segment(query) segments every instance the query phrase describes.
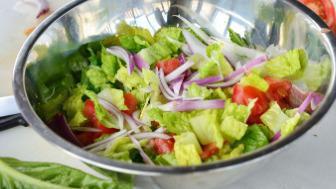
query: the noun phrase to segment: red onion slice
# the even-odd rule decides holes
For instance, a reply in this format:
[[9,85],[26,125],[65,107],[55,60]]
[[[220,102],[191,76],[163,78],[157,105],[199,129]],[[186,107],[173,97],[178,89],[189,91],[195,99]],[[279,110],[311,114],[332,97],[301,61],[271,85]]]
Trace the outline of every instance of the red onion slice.
[[167,83],[166,83],[162,69],[161,68],[159,72],[156,68],[156,74],[158,75],[160,83],[159,82],[159,87],[161,91],[161,92],[165,97],[166,98],[169,100],[177,100],[182,98],[180,97],[175,96],[174,92],[169,88]]
[[230,87],[239,82],[240,80],[243,76],[243,74],[242,74],[238,76],[237,77],[227,81],[219,83],[210,84],[206,85],[207,87],[212,88],[223,88]]
[[173,71],[166,76],[165,78],[167,82],[169,82],[177,78],[183,73],[195,64],[194,63],[193,61],[187,61],[187,62],[181,65]]
[[201,55],[206,58],[207,57],[206,52],[206,46],[200,41],[192,34],[188,31],[186,30],[182,30],[183,34],[188,45],[193,54],[195,54],[197,53]]
[[107,52],[108,52],[116,56],[121,59],[126,63],[128,72],[130,75],[134,69],[134,64],[133,57],[129,55],[127,51],[122,48],[118,46],[113,46],[108,48],[107,47]]
[[194,54],[193,53],[189,45],[187,44],[182,45],[182,49],[181,47],[183,53],[185,53],[185,54],[190,56],[190,55]]
[[279,131],[276,133],[275,134],[271,140],[271,142],[274,142],[278,140],[278,138],[279,140],[281,136],[281,132]]
[[207,109],[219,109],[224,108],[224,104],[225,104],[224,100],[188,100],[190,101],[184,100],[180,100],[176,101],[172,101],[166,104],[158,106],[158,108],[162,109],[164,111],[171,111],[175,112],[186,111],[196,110]]
[[312,100],[313,95],[311,94],[313,93],[309,93],[303,102],[299,107],[298,109],[298,113],[300,113],[300,114],[304,112],[310,104]]
[[143,125],[150,126],[150,124],[147,124],[143,122],[139,119],[140,111],[138,110],[139,111],[135,111],[132,115],[133,120],[134,120],[137,125]]
[[124,119],[121,111],[115,107],[115,106],[104,99],[99,97],[98,96],[98,100],[101,105],[107,110],[111,113],[113,113],[116,117],[118,121],[117,124],[118,124],[117,126],[121,131],[124,127]]
[[126,121],[132,130],[134,130],[135,133],[139,133],[140,131],[141,130],[137,129],[137,125],[134,119],[130,116],[126,114],[123,114],[124,117]]
[[140,153],[140,154],[142,157],[145,163],[152,165],[154,165],[154,164],[150,158],[148,156],[143,150],[140,144],[134,137],[130,135],[129,137],[135,146],[135,147]]
[[180,53],[180,55],[178,57],[179,62],[182,64],[184,64],[186,62],[186,58],[184,54],[182,53]]
[[144,133],[139,133],[131,135],[132,136],[137,139],[139,140],[143,139],[147,139],[158,138],[166,140],[171,138],[172,137],[168,135],[163,133],[155,132],[142,132]]
[[133,57],[134,62],[136,66],[137,66],[139,70],[146,69],[150,69],[150,67],[148,63],[144,60],[137,54],[134,54]]
[[263,65],[265,62],[266,64],[267,57],[266,55],[262,55],[248,62],[248,63],[243,66],[239,68],[233,72],[227,77],[223,80],[230,80],[237,77],[238,76],[242,74],[246,73],[252,69],[253,68]]
[[311,102],[310,106],[312,110],[316,110],[316,109],[322,101],[323,99],[323,95],[322,95],[318,93],[313,93],[312,101]]
[[190,80],[184,83],[185,86],[191,85],[192,83],[196,83],[198,85],[203,86],[209,84],[218,82],[222,80],[222,77],[220,76],[212,76],[210,77],[205,78],[201,79],[198,79]]
[[28,3],[34,5],[38,8],[38,12],[36,16],[36,18],[40,18],[43,15],[49,12],[50,10],[49,4],[47,0],[23,0],[23,2]]
[[176,96],[180,95],[180,90],[181,90],[184,79],[184,74],[182,75],[176,79],[170,82],[170,86],[172,87],[173,91]]
[[112,141],[117,138],[122,136],[128,132],[125,130],[121,130],[121,131],[114,133],[110,136],[107,138],[92,144],[86,146],[82,149],[89,150],[98,151],[104,149],[106,146],[106,144]]

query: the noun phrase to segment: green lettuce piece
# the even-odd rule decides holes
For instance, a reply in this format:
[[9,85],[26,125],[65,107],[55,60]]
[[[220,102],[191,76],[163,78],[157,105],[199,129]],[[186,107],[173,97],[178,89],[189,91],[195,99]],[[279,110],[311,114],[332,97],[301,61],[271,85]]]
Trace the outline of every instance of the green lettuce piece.
[[91,83],[95,90],[99,90],[105,87],[107,82],[108,82],[106,75],[101,68],[95,66],[91,66],[86,72],[86,76],[88,79],[90,83]]
[[116,106],[119,110],[125,110],[129,109],[127,107],[124,103],[124,92],[121,90],[113,88],[105,88],[97,95],[101,98],[102,98]]
[[190,123],[193,131],[196,135],[201,144],[204,145],[212,143],[215,143],[218,148],[222,148],[224,139],[223,138],[220,131],[219,126],[219,122],[217,118],[217,113],[216,111],[208,110],[204,110],[206,111],[201,111],[198,115],[192,116],[190,118]]
[[208,89],[205,87],[200,86],[195,83],[192,83],[192,84],[188,86],[186,90],[187,90],[186,96],[189,97],[203,97],[201,98],[206,99],[208,98],[212,95],[212,91],[209,89]]
[[124,86],[125,87],[130,90],[134,88],[143,87],[145,86],[144,80],[143,79],[138,73],[134,72],[130,73],[132,74],[130,75],[125,67],[121,67],[118,71],[116,75],[116,79],[121,82]]
[[246,133],[241,140],[238,141],[234,144],[236,145],[243,144],[244,146],[244,152],[248,152],[253,151],[268,144],[269,143],[269,139],[267,137],[264,133],[262,127],[258,125],[253,125],[248,127]]
[[168,153],[156,156],[155,161],[156,164],[166,166],[175,166],[177,165],[177,161],[174,153],[169,153],[167,154]]
[[303,74],[306,67],[307,66],[308,58],[304,50],[302,49],[294,49],[284,54],[274,58],[268,61],[265,65],[263,69],[264,73],[267,75],[278,78],[287,78],[292,79],[299,78]]
[[232,102],[229,100],[227,100],[225,106],[224,111],[222,115],[222,119],[224,119],[226,117],[231,116],[237,120],[238,121],[245,123],[247,120],[251,112],[249,107],[244,105],[240,105]]
[[226,76],[230,74],[233,70],[233,69],[229,62],[227,61],[222,52],[223,45],[219,43],[214,43],[210,45],[206,48],[206,53],[209,58],[213,61],[215,61],[218,66],[219,66],[220,72],[224,76]]
[[307,86],[310,91],[315,91],[319,89],[322,84],[329,78],[331,71],[331,63],[329,58],[325,58],[321,63],[315,64],[312,63],[307,65],[307,67],[301,79],[299,79],[299,81],[303,81]]
[[120,67],[119,63],[118,62],[117,57],[107,52],[105,48],[104,47],[101,53],[101,57],[102,63],[101,68],[102,70],[105,74],[108,80],[113,83],[114,81],[115,83],[115,75],[116,75],[118,70]]
[[282,126],[280,130],[281,132],[281,136],[282,138],[288,135],[293,132],[296,127],[299,123],[301,118],[300,114],[296,113],[298,114],[295,114],[295,116],[287,120],[286,121]]
[[234,158],[239,157],[242,153],[243,155],[244,149],[245,148],[243,144],[240,144],[229,153],[221,156],[222,157],[220,158],[225,160]]
[[124,21],[121,21],[117,27],[117,34],[120,35],[137,36],[139,36],[143,38],[143,39],[151,44],[155,43],[154,42],[154,39],[151,34],[147,29],[135,26],[131,26],[129,25]]
[[84,93],[85,95],[91,99],[94,103],[95,112],[96,116],[100,123],[102,123],[105,127],[110,128],[114,128],[119,129],[116,125],[116,121],[114,117],[103,107],[100,104],[98,100],[97,96],[94,92],[87,90]]
[[133,143],[131,141],[129,137],[119,137],[112,141],[107,147],[103,153],[104,156],[109,158],[123,161],[130,162],[131,162],[130,154],[129,151],[135,147]]
[[145,48],[149,47],[150,45],[150,43],[148,42],[142,37],[138,35],[121,35],[119,38],[120,44],[121,46],[131,52],[136,53]]
[[263,123],[275,134],[276,133],[280,130],[282,126],[289,118],[281,109],[279,105],[275,102],[273,102],[268,110],[263,114],[262,114],[260,118]]
[[[0,188],[4,188],[8,189],[12,188],[19,189],[44,189],[48,188],[57,189],[118,189],[122,188],[127,189],[131,188],[132,183],[131,179],[124,183],[122,182],[126,179],[124,179],[115,175],[111,177],[107,174],[108,179],[102,179],[86,173],[80,170],[70,167],[56,163],[36,162],[21,161],[13,158],[6,158],[2,157],[4,158],[0,158]],[[119,183],[123,183],[123,184],[124,185],[119,185]],[[113,175],[112,171],[110,174]]]
[[230,28],[228,29],[229,33],[229,36],[231,41],[236,44],[243,47],[250,47],[251,45],[250,41],[245,37],[241,37],[238,33],[234,31]]
[[224,91],[220,88],[215,88],[217,89],[212,90],[212,93],[210,98],[213,99],[228,99],[228,98]]
[[143,77],[145,84],[151,88],[151,95],[150,99],[151,103],[155,103],[155,102],[159,101],[161,92],[159,86],[159,82],[160,82],[158,77],[154,72],[149,69],[143,69],[142,72]]
[[[297,108],[293,109],[289,109],[285,110],[285,114],[289,117],[292,118],[296,116],[297,112]],[[304,113],[301,113],[300,120],[298,124],[300,124],[308,120],[309,120],[310,116],[311,115],[306,112],[302,112]]]
[[199,155],[202,151],[201,147],[197,140],[196,136],[191,132],[186,132],[179,135],[175,136],[174,137],[175,141],[174,148],[175,155],[177,162],[178,165],[188,166],[189,165],[196,165],[201,164],[201,159]]
[[241,85],[246,86],[251,86],[256,88],[264,92],[266,92],[267,91],[269,86],[266,80],[265,80],[261,77],[258,75],[254,73],[251,73],[241,78],[240,83]]
[[237,120],[232,116],[225,116],[220,126],[221,131],[225,139],[228,139],[229,141],[240,140],[244,135],[247,129],[248,125],[242,122]]
[[147,114],[150,120],[157,121],[162,127],[166,128],[169,133],[181,134],[182,133],[192,130],[190,125],[189,120],[187,113],[181,112],[165,112],[161,110],[158,108],[154,108],[147,110]]
[[154,36],[155,41],[158,42],[160,41],[166,43],[173,52],[177,52],[182,46],[184,41],[184,39],[181,28],[173,27],[163,27],[156,32]]
[[219,73],[218,66],[215,61],[209,61],[205,63],[201,66],[200,66],[198,70],[200,78],[204,78],[212,76],[216,76],[220,74]]
[[73,90],[72,95],[64,102],[63,109],[66,113],[66,116],[69,121],[69,125],[72,127],[76,127],[80,126],[87,121],[87,118],[83,115],[84,103],[82,99],[82,98],[84,94],[85,88],[84,88],[80,86]]
[[155,63],[160,60],[167,59],[165,58],[170,58],[174,53],[170,48],[168,44],[162,41],[160,41],[155,43],[149,47],[141,50],[141,51],[138,52],[138,55],[145,61],[151,65]]

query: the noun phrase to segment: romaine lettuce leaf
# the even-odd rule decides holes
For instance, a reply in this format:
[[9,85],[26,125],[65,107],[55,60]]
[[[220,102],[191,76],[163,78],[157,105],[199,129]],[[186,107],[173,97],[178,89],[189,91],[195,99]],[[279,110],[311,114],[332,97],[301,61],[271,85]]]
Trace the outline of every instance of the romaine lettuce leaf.
[[230,153],[222,155],[221,158],[222,159],[226,160],[229,159],[235,158],[240,156],[244,151],[245,148],[243,144],[239,144],[238,146],[233,149]]
[[163,27],[155,33],[154,38],[156,42],[160,42],[159,41],[166,43],[172,51],[176,53],[181,48],[184,43],[184,38],[182,34],[182,30],[181,28],[173,27]]
[[99,97],[104,99],[109,102],[115,106],[120,110],[126,110],[128,109],[126,105],[124,103],[124,92],[121,90],[113,88],[104,88],[98,95]]
[[177,161],[174,153],[168,153],[164,154],[156,156],[155,161],[156,164],[166,166],[175,166],[177,165]]
[[231,41],[236,44],[243,47],[250,47],[251,45],[250,41],[245,37],[241,37],[238,33],[234,31],[230,28],[228,29],[229,33],[229,36]]
[[116,79],[121,82],[124,86],[125,87],[129,90],[136,88],[143,87],[145,86],[145,83],[143,79],[138,73],[134,72],[130,73],[132,74],[130,75],[125,67],[121,67],[118,71],[116,75]]
[[299,78],[303,74],[306,67],[307,66],[308,58],[305,52],[305,50],[301,49],[294,49],[284,54],[274,58],[270,60],[264,65],[263,70],[266,75],[278,78],[285,78],[294,79]]
[[258,75],[254,73],[251,73],[241,78],[240,83],[241,85],[246,86],[251,86],[256,88],[264,92],[266,92],[267,91],[269,86],[266,80],[265,80],[261,77]]
[[121,21],[117,27],[117,34],[120,35],[138,36],[140,36],[145,40],[151,44],[154,43],[154,39],[151,34],[147,29],[135,26],[131,26],[129,25],[124,21]]
[[281,138],[282,138],[288,135],[293,132],[296,127],[299,123],[301,118],[300,114],[296,113],[294,117],[290,118],[287,120],[286,121],[282,126],[280,130],[281,132]]
[[197,140],[196,136],[191,132],[186,132],[179,135],[175,136],[174,137],[175,141],[174,148],[175,155],[177,162],[178,165],[185,165],[183,166],[192,165],[196,165],[201,164],[201,159],[199,155],[202,151],[201,147]]
[[131,52],[136,53],[143,49],[148,47],[150,46],[149,42],[148,42],[141,37],[142,36],[136,35],[121,35],[119,38],[120,44],[121,46]]
[[229,62],[227,61],[222,52],[223,45],[219,43],[213,43],[206,48],[206,53],[209,58],[213,61],[215,61],[219,68],[219,72],[223,75],[221,76],[226,76],[230,74],[233,70],[233,69]]
[[212,91],[209,89],[208,89],[205,87],[200,86],[195,83],[192,83],[192,84],[188,86],[186,90],[187,92],[186,91],[186,96],[191,98],[194,97],[203,97],[201,98],[206,99],[208,98],[212,95]]
[[242,122],[237,120],[232,116],[225,116],[220,126],[220,129],[225,139],[230,140],[228,141],[240,140],[244,135],[248,127],[248,125]]
[[84,103],[82,99],[82,98],[84,95],[85,88],[84,88],[81,86],[78,87],[72,91],[72,95],[65,101],[63,105],[63,109],[66,113],[67,118],[69,121],[69,125],[72,127],[76,127],[80,126],[87,121],[87,118],[83,115]]
[[102,65],[101,66],[103,72],[105,73],[108,80],[113,83],[114,81],[115,83],[115,76],[117,72],[120,67],[120,66],[117,60],[117,57],[107,52],[105,48],[103,48],[101,54]]
[[160,101],[161,92],[159,86],[159,81],[160,83],[158,76],[152,71],[148,69],[143,69],[142,72],[143,77],[145,84],[151,88],[151,93],[150,102],[154,104],[159,101]]
[[250,114],[250,109],[248,106],[242,105],[237,104],[232,102],[229,100],[227,100],[225,106],[224,111],[222,115],[222,119],[224,119],[226,117],[231,116],[237,120],[238,121],[245,123],[247,120]]
[[219,126],[219,122],[217,118],[217,111],[207,110],[203,110],[205,111],[202,111],[196,115],[192,116],[190,116],[190,122],[192,129],[196,135],[201,144],[204,145],[212,143],[215,143],[218,148],[222,148],[224,139],[223,138],[220,131]]
[[132,162],[131,160],[129,151],[135,147],[133,143],[131,141],[129,137],[119,137],[112,141],[107,147],[103,153],[104,156],[109,158],[119,160],[128,162]]
[[220,74],[217,63],[215,61],[209,60],[211,61],[206,62],[201,65],[200,66],[198,70],[200,78],[205,78],[211,76],[216,76]]
[[88,79],[90,83],[91,83],[95,90],[100,90],[105,87],[108,80],[105,73],[104,72],[100,67],[95,66],[91,66],[86,72],[86,76]]
[[184,132],[190,131],[192,130],[190,125],[189,120],[187,113],[183,112],[165,112],[157,108],[153,108],[146,111],[147,114],[150,120],[157,121],[162,127],[166,128],[169,133],[171,133],[180,134]]
[[168,44],[160,41],[161,42],[157,42],[147,48],[143,49],[142,50],[138,52],[138,55],[145,61],[151,65],[159,60],[170,58],[174,53],[170,48]]
[[289,118],[281,109],[279,105],[275,102],[273,102],[268,110],[263,114],[262,114],[260,118],[263,123],[273,132],[273,134],[277,133],[281,128],[282,126]]
[[244,146],[244,152],[248,152],[253,151],[259,148],[268,144],[269,142],[267,137],[262,130],[261,126],[257,125],[253,125],[248,127],[246,133],[241,140],[238,141],[234,144],[236,145],[243,144]]

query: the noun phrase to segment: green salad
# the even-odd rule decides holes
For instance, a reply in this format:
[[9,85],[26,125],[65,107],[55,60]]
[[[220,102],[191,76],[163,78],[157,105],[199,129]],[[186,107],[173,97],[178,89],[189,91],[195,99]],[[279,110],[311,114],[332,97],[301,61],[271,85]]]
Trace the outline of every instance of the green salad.
[[[33,80],[39,78],[36,88],[36,95],[39,100],[35,108],[38,113],[52,129],[64,138],[90,152],[112,159],[132,163],[141,163],[164,166],[189,166],[234,158],[256,150],[291,134],[303,122],[307,120],[323,99],[323,95],[317,92],[323,87],[330,71],[329,60],[322,57],[319,63],[308,63],[309,59],[304,49],[283,50],[276,46],[262,50],[251,43],[248,37],[244,37],[229,29],[229,39],[215,38],[182,17],[178,16],[187,27],[162,27],[152,35],[147,29],[129,25],[123,21],[119,23],[116,34],[84,45],[70,53],[58,57],[57,63],[48,64],[48,60],[40,60],[44,64],[35,64],[28,68],[28,76]],[[37,66],[44,66],[54,72],[48,75],[36,74]]]

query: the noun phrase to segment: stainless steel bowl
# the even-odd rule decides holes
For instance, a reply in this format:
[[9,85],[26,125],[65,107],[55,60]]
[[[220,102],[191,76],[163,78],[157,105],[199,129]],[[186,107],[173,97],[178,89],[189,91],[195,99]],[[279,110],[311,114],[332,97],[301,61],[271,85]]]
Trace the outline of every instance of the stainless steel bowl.
[[[168,188],[210,188],[214,186],[226,184],[238,178],[253,168],[264,164],[265,160],[275,154],[301,136],[322,118],[329,108],[334,100],[336,91],[335,78],[335,40],[331,32],[322,32],[326,26],[319,17],[296,1],[286,0],[192,0],[125,0],[121,1],[113,0],[78,0],[70,3],[58,10],[49,17],[32,33],[23,46],[17,58],[14,73],[14,79],[13,83],[16,101],[25,118],[43,138],[86,163],[107,169],[132,174],[152,176],[160,186]],[[249,32],[254,43],[262,49],[273,43],[287,49],[301,47],[306,49],[312,62],[317,62],[323,56],[330,57],[332,72],[329,79],[329,83],[320,92],[325,94],[325,98],[318,110],[314,112],[310,120],[299,126],[295,132],[284,139],[256,151],[231,160],[197,166],[179,167],[163,167],[138,164],[129,164],[111,160],[88,152],[66,141],[50,130],[34,111],[33,107],[39,100],[34,98],[34,83],[29,82],[26,71],[28,65],[46,55],[40,52],[42,46],[48,54],[51,47],[57,44],[59,51],[66,51],[89,40],[94,36],[113,34],[117,23],[125,19],[128,23],[148,28],[152,33],[163,25],[175,25],[180,23],[177,19],[171,15],[182,14],[190,20],[197,22],[214,35],[226,37],[228,27],[232,28],[240,33]],[[48,66],[37,72],[48,74]],[[190,15],[186,9],[192,10],[195,14]]]

